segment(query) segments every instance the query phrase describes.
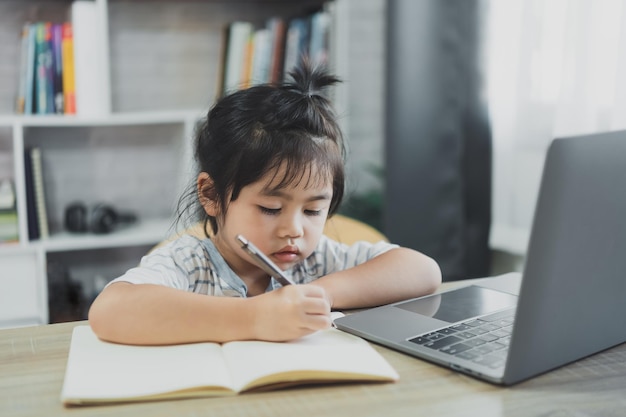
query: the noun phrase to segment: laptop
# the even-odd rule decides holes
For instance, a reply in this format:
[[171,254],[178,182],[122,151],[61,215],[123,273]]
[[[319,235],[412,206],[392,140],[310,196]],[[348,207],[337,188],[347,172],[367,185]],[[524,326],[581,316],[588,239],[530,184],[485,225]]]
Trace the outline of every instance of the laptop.
[[605,133],[553,139],[547,153],[523,272],[520,277],[510,274],[485,280],[485,285],[468,285],[450,291],[360,311],[335,320],[336,327],[374,342],[495,384],[512,385],[622,343],[626,342],[626,130]]

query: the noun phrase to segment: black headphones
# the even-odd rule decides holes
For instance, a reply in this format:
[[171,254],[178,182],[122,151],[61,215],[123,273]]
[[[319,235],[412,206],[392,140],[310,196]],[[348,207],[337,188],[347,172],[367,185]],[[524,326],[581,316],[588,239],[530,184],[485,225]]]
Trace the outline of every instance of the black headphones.
[[76,202],[67,206],[65,210],[65,226],[66,230],[76,233],[85,233],[90,232],[98,234],[104,234],[112,232],[120,226],[130,224],[136,221],[136,216],[131,213],[120,213],[109,205],[101,203],[97,204],[89,209],[84,203]]

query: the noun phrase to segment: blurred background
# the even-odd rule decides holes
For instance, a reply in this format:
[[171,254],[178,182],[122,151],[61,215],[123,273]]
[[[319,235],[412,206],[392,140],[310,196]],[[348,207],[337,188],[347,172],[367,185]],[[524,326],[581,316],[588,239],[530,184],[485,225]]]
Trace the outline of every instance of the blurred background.
[[[595,132],[624,129],[626,125],[626,89],[621,75],[626,68],[625,28],[626,4],[623,0],[397,0],[381,1],[370,0],[359,3],[359,7],[380,7],[384,22],[384,101],[382,146],[366,156],[355,153],[359,169],[381,174],[381,228],[392,241],[421,250],[439,261],[447,281],[522,269],[546,150],[552,138]],[[357,148],[363,138],[350,126],[351,147]],[[372,197],[376,193],[361,192],[363,197]]]

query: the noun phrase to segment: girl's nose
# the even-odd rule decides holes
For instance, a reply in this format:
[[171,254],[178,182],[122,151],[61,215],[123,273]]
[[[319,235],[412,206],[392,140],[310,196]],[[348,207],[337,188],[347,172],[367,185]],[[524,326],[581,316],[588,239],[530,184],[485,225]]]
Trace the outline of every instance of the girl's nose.
[[280,227],[279,233],[281,237],[293,238],[297,238],[303,235],[303,228],[301,219],[299,215],[295,214],[296,215],[288,215],[284,216],[281,222]]

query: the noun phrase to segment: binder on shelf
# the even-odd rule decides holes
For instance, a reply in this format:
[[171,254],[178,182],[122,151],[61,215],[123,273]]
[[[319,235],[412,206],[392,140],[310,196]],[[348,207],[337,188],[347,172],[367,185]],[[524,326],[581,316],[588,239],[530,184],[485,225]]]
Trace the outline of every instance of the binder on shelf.
[[24,149],[24,165],[25,179],[26,201],[26,208],[28,235],[28,240],[36,240],[40,237],[39,230],[36,206],[34,179],[32,162],[31,149]]
[[42,156],[40,147],[30,147],[24,150],[25,181],[26,191],[27,213],[28,232],[29,240],[45,239],[49,237],[48,219],[45,198],[42,163]]
[[49,237],[48,219],[46,205],[44,186],[42,156],[41,148],[37,147],[31,148],[31,158],[33,173],[33,179],[35,198],[37,221],[39,228],[39,238],[44,239]]

